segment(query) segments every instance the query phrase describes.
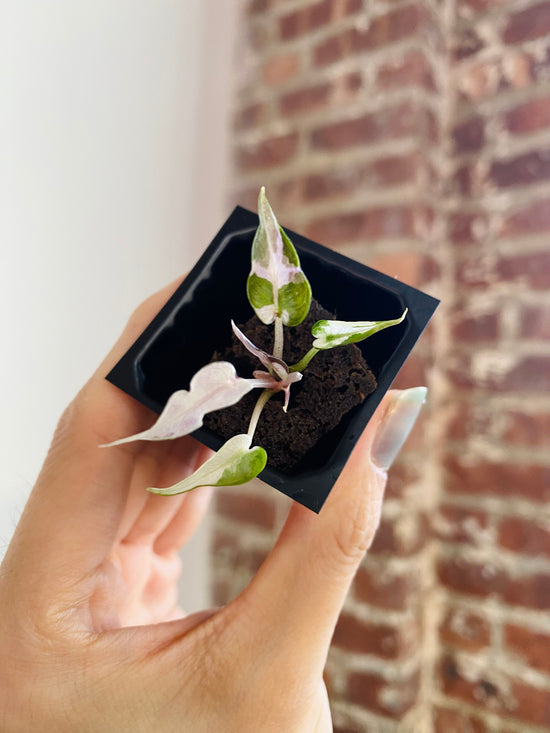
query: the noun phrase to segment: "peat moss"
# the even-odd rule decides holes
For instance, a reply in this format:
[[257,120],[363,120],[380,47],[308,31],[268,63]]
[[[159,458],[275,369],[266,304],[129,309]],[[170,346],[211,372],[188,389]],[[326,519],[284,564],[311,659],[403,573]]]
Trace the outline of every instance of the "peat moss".
[[[263,410],[254,437],[254,444],[263,446],[268,453],[268,465],[285,473],[296,471],[304,458],[326,434],[336,427],[344,415],[361,402],[377,388],[376,380],[357,346],[351,345],[322,351],[316,355],[304,371],[303,380],[291,386],[288,413],[283,413],[283,393],[273,396]],[[204,419],[204,425],[225,439],[247,431],[250,417],[261,390],[253,390],[234,406],[208,414]],[[296,363],[311,347],[312,341],[311,329],[316,320],[336,318],[313,299],[309,314],[299,326],[284,329],[285,340],[283,357],[288,364]],[[254,370],[264,368],[233,335],[232,343],[212,356],[212,360],[226,360],[233,363],[240,377],[251,377]],[[237,324],[253,343],[271,354],[273,347],[273,325],[265,326],[254,315],[245,324]]]

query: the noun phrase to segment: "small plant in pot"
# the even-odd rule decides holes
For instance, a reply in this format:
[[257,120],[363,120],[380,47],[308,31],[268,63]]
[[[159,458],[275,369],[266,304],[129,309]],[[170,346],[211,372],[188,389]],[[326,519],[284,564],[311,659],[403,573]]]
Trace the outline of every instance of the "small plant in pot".
[[[276,486],[318,512],[352,448],[361,419],[354,427],[354,437],[343,419],[378,390],[377,380],[356,345],[378,333],[401,326],[399,345],[407,331],[415,331],[412,343],[404,345],[407,354],[438,303],[416,289],[423,298],[424,313],[407,329],[409,307],[405,306],[394,317],[376,321],[340,319],[312,299],[312,287],[301,265],[300,257],[287,232],[279,225],[262,187],[258,202],[258,222],[248,254],[245,288],[247,305],[255,314],[245,320],[241,301],[236,304],[238,326],[225,310],[225,328],[219,327],[220,342],[195,350],[195,364],[200,367],[186,380],[190,388],[173,390],[169,395],[147,395],[147,374],[153,373],[166,352],[163,341],[177,342],[181,339],[178,317],[195,298],[205,303],[204,290],[208,284],[196,277],[200,262],[190,275],[196,278],[185,298],[176,295],[107,378],[155,409],[165,403],[157,422],[146,431],[114,441],[110,446],[137,440],[168,440],[192,433],[218,451],[191,475],[170,487],[147,487],[154,493],[169,495],[185,492],[204,485],[220,486],[242,484],[263,473],[278,474]],[[337,467],[321,483],[310,454],[316,450],[327,451],[326,436],[340,431],[346,444],[343,452],[335,450]],[[250,238],[251,228],[234,231],[229,239],[236,254],[238,240]],[[231,323],[232,341],[224,344]],[[359,303],[360,315],[365,317],[364,304]],[[183,364],[181,348],[175,361]],[[208,318],[202,319],[203,329],[208,329]],[[403,298],[393,298],[392,307]],[[208,356],[200,365],[201,353]],[[222,235],[220,244],[229,244]],[[311,487],[320,484],[320,493]],[[203,343],[203,333],[195,332]],[[215,293],[211,292],[215,309]]]

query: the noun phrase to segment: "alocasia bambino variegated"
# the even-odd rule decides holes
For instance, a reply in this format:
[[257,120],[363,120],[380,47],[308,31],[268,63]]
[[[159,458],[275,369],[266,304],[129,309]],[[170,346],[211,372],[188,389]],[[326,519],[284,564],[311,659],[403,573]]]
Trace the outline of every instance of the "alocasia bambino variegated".
[[311,286],[302,270],[296,249],[278,222],[262,187],[258,199],[259,224],[252,244],[250,272],[247,281],[247,294],[250,304],[261,322],[274,325],[273,355],[259,348],[231,321],[233,332],[249,352],[257,358],[266,370],[255,370],[252,378],[246,379],[238,376],[233,365],[223,361],[210,363],[199,370],[191,380],[189,390],[179,390],[171,395],[155,424],[147,430],[102,446],[109,447],[136,440],[168,440],[187,435],[202,426],[204,414],[233,405],[254,388],[263,389],[251,416],[248,433],[233,436],[209,459],[191,475],[170,487],[147,489],[153,493],[171,495],[185,492],[204,485],[219,486],[242,484],[257,476],[266,467],[267,452],[259,446],[251,447],[255,430],[263,408],[269,399],[279,391],[285,391],[283,410],[288,408],[291,385],[302,379],[302,372],[319,351],[359,342],[384,329],[402,323],[407,314],[407,308],[399,318],[379,321],[317,321],[312,329],[313,341],[311,349],[296,364],[288,366],[283,359],[283,328],[299,325],[308,314],[312,295]]

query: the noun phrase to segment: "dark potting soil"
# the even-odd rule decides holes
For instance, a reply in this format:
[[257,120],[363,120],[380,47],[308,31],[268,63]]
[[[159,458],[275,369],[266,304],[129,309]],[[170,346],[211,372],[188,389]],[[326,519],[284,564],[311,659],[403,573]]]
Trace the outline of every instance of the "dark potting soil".
[[[282,409],[284,394],[280,393],[273,396],[263,409],[254,437],[253,444],[262,446],[267,452],[269,466],[286,473],[298,468],[301,461],[323,436],[338,425],[343,416],[377,388],[376,380],[357,346],[350,345],[319,352],[304,371],[302,381],[291,385],[289,406],[286,415]],[[204,419],[204,425],[225,439],[247,431],[254,406],[261,392],[254,389],[234,406],[208,414]],[[284,359],[288,365],[295,363],[312,347],[311,328],[317,320],[336,318],[313,299],[310,310],[305,320],[298,326],[284,329]],[[231,361],[240,377],[251,377],[254,370],[265,368],[232,334],[232,343],[222,351],[215,354],[212,359]],[[272,354],[274,333],[273,325],[266,326],[254,315],[245,324],[236,324],[252,342]]]

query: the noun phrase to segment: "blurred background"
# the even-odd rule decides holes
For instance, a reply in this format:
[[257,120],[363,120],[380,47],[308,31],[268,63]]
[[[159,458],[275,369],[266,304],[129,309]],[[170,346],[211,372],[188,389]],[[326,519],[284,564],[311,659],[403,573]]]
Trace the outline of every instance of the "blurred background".
[[[550,184],[550,3],[520,0],[163,0],[137,5],[126,2],[20,2],[2,11],[1,67],[8,70],[0,118],[2,312],[4,339],[0,534],[6,544],[63,407],[107,351],[138,301],[191,266],[236,202],[254,209],[259,186],[264,184],[281,223],[442,299],[442,305],[398,378],[397,387],[429,386],[429,403],[390,476],[382,524],[374,544],[357,575],[333,639],[326,674],[336,733],[543,733],[550,729]],[[218,489],[206,527],[186,554],[183,604],[190,610],[234,598],[266,555],[288,510],[289,500],[261,483]]]
[[[0,281],[2,352],[0,379],[3,394],[0,427],[0,552],[2,556],[40,467],[60,413],[107,354],[135,307],[145,298],[189,269],[229,213],[224,199],[226,119],[231,79],[229,62],[236,6],[198,0],[157,0],[137,4],[128,0],[48,0],[0,2],[0,67],[3,73],[0,106]],[[186,571],[183,599],[191,611],[208,605],[207,526],[185,555]]]

